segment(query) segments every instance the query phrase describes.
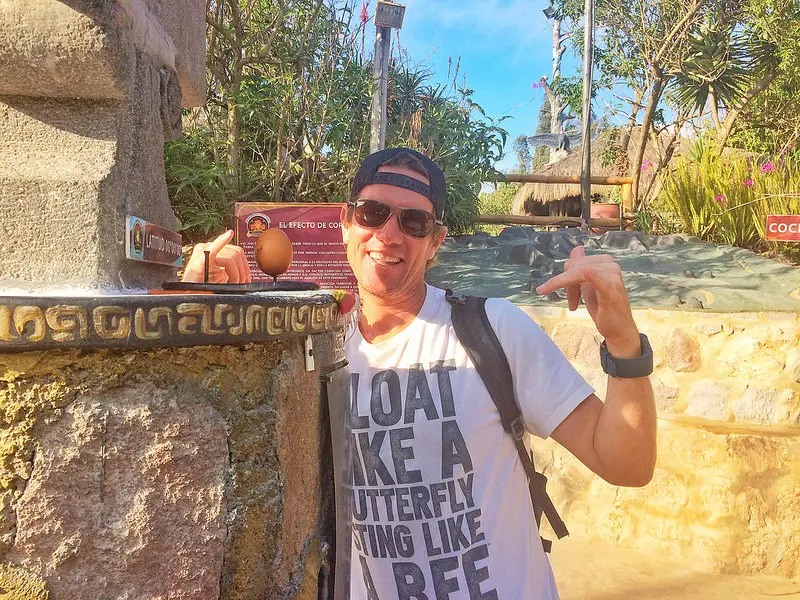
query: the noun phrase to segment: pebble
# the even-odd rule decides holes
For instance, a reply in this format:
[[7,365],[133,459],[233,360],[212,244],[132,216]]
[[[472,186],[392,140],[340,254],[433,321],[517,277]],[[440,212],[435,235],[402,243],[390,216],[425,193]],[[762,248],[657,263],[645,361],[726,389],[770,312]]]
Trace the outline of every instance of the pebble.
[[702,302],[700,299],[693,297],[689,297],[686,301],[686,307],[692,309],[703,309],[704,307]]
[[706,271],[703,273],[703,277],[708,278],[713,278],[715,277],[712,271],[708,270],[710,271]]
[[669,297],[667,301],[667,305],[673,307],[678,307],[683,303],[678,295],[673,295]]
[[694,273],[690,270],[688,270],[684,272],[684,276],[688,278],[693,278],[695,277]]

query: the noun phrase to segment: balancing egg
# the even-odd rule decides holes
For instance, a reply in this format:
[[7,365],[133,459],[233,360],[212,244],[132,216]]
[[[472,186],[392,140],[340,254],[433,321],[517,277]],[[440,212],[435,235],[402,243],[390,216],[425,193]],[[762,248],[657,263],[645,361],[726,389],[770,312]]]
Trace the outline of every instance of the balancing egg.
[[264,273],[274,278],[286,272],[292,262],[293,252],[291,241],[288,237],[281,229],[275,228],[270,228],[261,233],[258,238],[255,247],[255,259],[258,266]]

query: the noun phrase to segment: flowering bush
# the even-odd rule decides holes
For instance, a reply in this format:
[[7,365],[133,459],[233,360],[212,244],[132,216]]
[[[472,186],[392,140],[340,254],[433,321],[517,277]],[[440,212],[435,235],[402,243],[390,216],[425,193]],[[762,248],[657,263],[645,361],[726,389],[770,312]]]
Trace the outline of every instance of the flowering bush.
[[798,245],[769,243],[764,240],[766,217],[770,214],[800,214],[800,163],[790,160],[772,160],[759,164],[745,156],[727,156],[723,159],[712,152],[707,152],[693,160],[683,157],[678,159],[673,170],[665,176],[664,184],[659,201],[677,216],[680,229],[708,241],[743,247],[759,251],[779,251],[785,254],[800,257]]

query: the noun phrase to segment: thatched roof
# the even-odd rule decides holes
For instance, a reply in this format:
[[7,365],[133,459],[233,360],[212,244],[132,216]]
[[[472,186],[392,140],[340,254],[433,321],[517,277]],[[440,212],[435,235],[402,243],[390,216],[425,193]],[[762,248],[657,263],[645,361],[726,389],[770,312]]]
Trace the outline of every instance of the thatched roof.
[[[581,194],[580,184],[556,184],[526,183],[520,189],[513,200],[512,215],[524,215],[530,212],[525,210],[525,203],[533,201],[547,202]],[[602,157],[612,138],[612,132],[604,132],[591,142],[591,176],[628,176],[627,167],[621,168],[616,165],[602,166]],[[577,176],[581,175],[582,157],[582,146],[577,146],[565,159],[538,169],[534,174],[551,175],[568,175]],[[645,148],[645,159],[656,165],[661,151],[651,143]],[[628,163],[633,162],[633,154],[639,132],[637,127],[628,148]],[[653,175],[653,168],[643,172],[640,186],[645,189]],[[592,185],[592,193],[599,193],[613,190],[613,186]],[[662,147],[666,146],[667,140],[665,136]]]

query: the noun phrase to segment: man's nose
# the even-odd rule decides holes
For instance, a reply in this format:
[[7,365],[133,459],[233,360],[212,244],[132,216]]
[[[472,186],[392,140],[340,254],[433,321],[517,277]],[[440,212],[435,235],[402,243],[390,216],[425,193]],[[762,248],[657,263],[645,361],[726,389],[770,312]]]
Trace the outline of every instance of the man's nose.
[[404,235],[399,225],[399,214],[393,213],[382,227],[378,228],[375,234],[381,241],[394,241]]

